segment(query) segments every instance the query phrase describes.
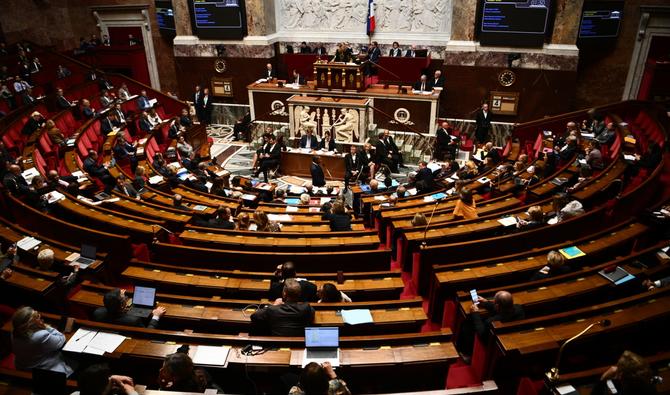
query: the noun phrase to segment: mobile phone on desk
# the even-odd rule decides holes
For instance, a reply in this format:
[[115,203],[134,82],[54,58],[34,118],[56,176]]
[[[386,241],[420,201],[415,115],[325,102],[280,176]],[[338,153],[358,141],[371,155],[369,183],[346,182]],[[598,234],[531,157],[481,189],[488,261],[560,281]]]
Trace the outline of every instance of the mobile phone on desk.
[[470,293],[472,301],[474,304],[478,304],[478,297],[476,289],[472,289],[471,291],[470,289]]

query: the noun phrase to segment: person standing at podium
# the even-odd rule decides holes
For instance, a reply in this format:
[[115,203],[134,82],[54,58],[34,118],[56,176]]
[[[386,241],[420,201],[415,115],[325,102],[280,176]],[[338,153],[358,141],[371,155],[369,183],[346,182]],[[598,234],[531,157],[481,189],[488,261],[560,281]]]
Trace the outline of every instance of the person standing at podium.
[[316,155],[312,157],[312,162],[310,170],[312,179],[312,185],[315,187],[322,187],[326,185],[325,177],[324,172],[321,166],[320,156]]
[[335,62],[349,62],[350,58],[350,49],[346,47],[344,43],[340,43],[337,48],[333,60]]
[[267,63],[265,72],[262,78],[264,79],[271,80],[277,77],[276,73],[271,63]]
[[421,75],[420,80],[415,83],[413,87],[414,90],[417,91],[426,92],[430,92],[432,89],[426,75],[424,74],[425,75]]

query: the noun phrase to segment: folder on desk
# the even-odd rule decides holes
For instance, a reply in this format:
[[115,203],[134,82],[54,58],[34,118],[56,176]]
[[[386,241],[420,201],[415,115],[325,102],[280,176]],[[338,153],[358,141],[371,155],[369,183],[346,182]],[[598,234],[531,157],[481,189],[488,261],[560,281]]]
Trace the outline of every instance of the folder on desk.
[[587,255],[586,254],[576,246],[573,246],[565,248],[559,250],[560,253],[567,259],[571,259],[583,256]]
[[230,348],[229,346],[208,346],[198,345],[195,354],[193,358],[193,363],[197,365],[209,365],[226,366]]
[[620,285],[631,280],[635,279],[635,276],[629,273],[624,269],[618,266],[614,270],[608,273],[605,268],[597,273],[604,277],[616,285]]

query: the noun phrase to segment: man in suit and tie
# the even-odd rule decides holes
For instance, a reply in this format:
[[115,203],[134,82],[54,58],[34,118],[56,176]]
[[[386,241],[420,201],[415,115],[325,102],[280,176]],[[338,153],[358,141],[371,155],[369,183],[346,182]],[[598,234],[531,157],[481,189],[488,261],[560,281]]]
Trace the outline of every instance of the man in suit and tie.
[[301,136],[300,143],[300,148],[303,148],[315,150],[318,149],[318,142],[316,136],[313,135],[312,129],[307,129],[307,131]]
[[94,150],[89,150],[87,158],[83,161],[84,170],[91,176],[99,179],[105,185],[105,189],[107,192],[111,191],[114,187],[116,183],[114,179],[109,172],[106,166],[98,163],[98,153]]
[[372,151],[372,145],[369,143],[365,143],[363,146],[363,151],[359,153],[360,157],[361,173],[360,179],[365,180],[371,177],[374,173],[375,159],[376,161],[375,155]]
[[303,41],[300,45],[300,53],[303,54],[308,54],[312,52],[311,48],[307,45],[305,41]]
[[436,149],[435,156],[437,160],[454,159],[457,147],[457,138],[451,136],[450,132],[451,128],[449,126],[448,122],[443,122],[440,127],[436,132]]
[[22,195],[30,192],[30,188],[26,180],[22,175],[20,166],[16,164],[11,164],[8,168],[3,178],[3,184],[6,190],[15,195]]
[[204,88],[203,90],[202,97],[200,102],[200,106],[202,113],[202,117],[201,121],[206,125],[209,125],[211,122],[211,117],[213,109],[213,103],[211,98],[209,94],[209,88]]
[[77,102],[70,102],[68,99],[64,97],[63,89],[62,88],[58,88],[56,92],[56,103],[59,109],[65,110],[75,106]]
[[[125,290],[116,288],[104,294],[103,301],[104,307],[97,308],[93,313],[93,320],[101,322],[105,322],[118,325],[141,327],[145,327],[144,319],[140,317],[128,314],[129,305],[128,300],[125,294]],[[146,326],[148,328],[157,328],[161,317],[165,314],[166,310],[164,307],[160,306],[153,310],[151,319]]]
[[199,106],[199,104],[201,100],[202,94],[200,85],[196,85],[195,87],[195,91],[193,95],[192,100],[198,120],[202,120],[202,115],[201,110]]
[[264,176],[264,182],[268,183],[268,171],[276,167],[279,163],[281,155],[281,146],[277,143],[276,138],[272,133],[268,137],[268,143],[263,153],[259,156],[260,164],[259,169],[254,173],[254,177],[258,176],[261,171]]
[[399,46],[399,43],[397,42],[393,42],[392,47],[389,53],[389,56],[392,57],[402,57],[402,50]]
[[426,75],[424,74],[425,75],[421,75],[420,80],[415,83],[413,87],[414,91],[428,92],[432,91],[432,89]]
[[403,159],[399,149],[396,144],[388,129],[384,130],[384,144],[386,145],[388,152],[392,155],[392,159],[395,166],[400,165],[401,167],[405,167],[403,163]]
[[101,134],[102,133],[106,138],[108,134],[114,130],[114,126],[113,122],[111,118],[111,114],[108,110],[108,112],[104,113],[101,119],[100,130]]
[[445,80],[442,74],[441,70],[437,70],[434,72],[434,76],[433,78],[430,82],[430,87],[433,88],[444,88]]
[[293,71],[293,79],[292,83],[299,85],[306,85],[306,81],[304,77],[301,75],[299,73],[295,68]]
[[263,77],[262,78],[269,80],[271,80],[277,78],[276,72],[275,71],[271,63],[267,63],[266,66],[266,70]]
[[127,181],[124,175],[121,174],[117,179],[117,184],[114,189],[124,195],[134,199],[139,199],[139,195],[137,191],[130,182]]
[[412,45],[411,48],[406,51],[405,57],[417,57],[417,54],[416,45]]
[[368,52],[369,54],[369,59],[372,63],[376,63],[378,62],[380,57],[381,57],[381,51],[378,46],[378,42],[374,41],[373,41],[370,48]]
[[321,161],[319,155],[313,155],[312,162],[310,167],[310,171],[312,179],[312,185],[315,187],[322,187],[326,185],[325,177],[323,169],[321,166]]
[[314,54],[319,55],[327,55],[327,51],[324,45],[322,44],[321,44],[314,48]]
[[375,163],[378,167],[384,165],[388,166],[392,172],[397,173],[398,171],[397,166],[394,166],[392,153],[389,150],[384,140],[384,132],[380,132],[378,136],[378,140],[375,145]]
[[359,178],[360,173],[363,166],[362,163],[362,155],[358,153],[358,149],[355,145],[351,145],[349,153],[345,155],[345,175],[344,179],[345,183],[345,191],[349,186],[350,181]]
[[415,177],[415,182],[418,186],[417,185],[417,189],[423,191],[421,192],[426,192],[434,190],[434,177],[432,172],[427,166],[427,162],[423,161],[420,161],[418,170]]
[[491,127],[491,123],[490,114],[488,110],[488,104],[483,102],[481,109],[477,111],[476,116],[476,126],[475,133],[476,139],[478,144],[484,144],[488,139],[488,135]]

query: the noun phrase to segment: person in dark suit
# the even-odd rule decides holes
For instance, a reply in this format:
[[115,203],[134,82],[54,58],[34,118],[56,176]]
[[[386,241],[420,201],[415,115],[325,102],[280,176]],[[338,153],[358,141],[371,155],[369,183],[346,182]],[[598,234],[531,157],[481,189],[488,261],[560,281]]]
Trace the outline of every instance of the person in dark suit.
[[114,158],[118,161],[122,161],[129,160],[132,172],[134,172],[137,166],[138,160],[136,156],[136,147],[131,144],[127,142],[123,136],[118,136],[114,145],[113,150]]
[[139,195],[132,183],[128,182],[124,175],[120,175],[116,181],[116,186],[114,190],[119,192],[124,195],[129,197],[135,199],[139,198]]
[[498,149],[494,148],[493,143],[491,142],[487,142],[484,146],[484,148],[480,154],[481,158],[482,161],[486,159],[487,158],[491,158],[494,164],[496,165],[501,162],[502,159]]
[[180,121],[179,117],[173,117],[171,121],[170,122],[168,130],[168,138],[172,139],[176,139],[181,134],[180,125]]
[[32,88],[28,88],[24,90],[22,97],[22,101],[24,106],[32,106],[36,104],[37,103],[37,99],[32,95]]
[[92,108],[89,100],[87,99],[82,99],[81,104],[81,114],[83,115],[84,119],[88,120],[93,118],[97,116],[97,112]]
[[331,209],[327,211],[323,214],[322,219],[330,222],[330,231],[351,231],[351,215],[347,214],[344,204],[340,201],[338,201],[332,205]]
[[104,75],[100,75],[98,79],[98,85],[100,90],[112,90],[114,87],[106,78]]
[[334,138],[329,131],[326,131],[323,138],[322,139],[319,144],[319,149],[324,149],[327,151],[335,151],[336,149],[336,143],[334,139]]
[[29,192],[30,188],[27,182],[21,173],[21,169],[19,165],[13,164],[9,166],[9,167],[3,178],[3,184],[6,190],[11,193],[15,195],[23,195]]
[[475,136],[478,144],[483,144],[488,140],[488,136],[491,126],[491,117],[489,111],[488,104],[483,102],[481,109],[477,111],[476,115]]
[[323,44],[319,44],[318,46],[314,48],[314,54],[319,55],[327,55],[327,51],[324,45]]
[[200,106],[202,113],[202,117],[201,121],[206,125],[208,125],[211,123],[211,119],[213,108],[213,104],[212,99],[209,94],[209,88],[204,88],[202,97],[200,102]]
[[137,106],[139,111],[148,111],[151,107],[150,101],[149,101],[146,90],[142,90],[140,95],[137,99]]
[[434,190],[435,188],[434,176],[432,172],[427,166],[427,162],[421,160],[418,164],[418,170],[415,177],[415,183],[417,184],[421,183],[422,188],[417,187],[418,191],[419,189],[423,192],[428,192]]
[[363,167],[363,160],[362,156],[355,145],[351,145],[349,153],[345,155],[345,189],[348,188],[350,181],[355,180],[359,177]]
[[268,300],[273,301],[282,296],[285,281],[289,279],[294,279],[298,281],[301,291],[298,301],[303,302],[314,302],[318,301],[317,288],[315,284],[305,279],[295,277],[297,276],[294,262],[288,261],[278,266],[271,281],[270,287],[268,291]]
[[399,46],[399,43],[397,42],[393,42],[391,50],[389,52],[389,56],[392,57],[402,57],[402,50]]
[[199,105],[202,97],[201,85],[195,85],[195,90],[192,96],[192,100],[198,120],[202,120],[202,112]]
[[[127,314],[128,308],[128,299],[125,294],[125,290],[116,288],[104,294],[103,301],[104,307],[100,307],[94,310],[92,317],[94,321],[104,322],[113,324],[140,327],[145,327],[144,320],[140,317]],[[166,310],[163,306],[159,306],[152,311],[152,318],[146,326],[148,328],[157,328],[161,317],[165,314]]]
[[434,77],[430,81],[430,87],[431,89],[436,88],[444,88],[445,80],[445,79],[442,75],[442,71],[437,69],[434,73]]
[[300,85],[306,85],[306,81],[304,77],[301,75],[299,73],[295,68],[292,73],[293,77],[292,83]]
[[412,45],[411,48],[406,51],[405,56],[406,57],[416,57],[418,56],[417,53],[416,45]]
[[457,139],[452,137],[450,133],[451,128],[449,126],[448,122],[443,122],[440,127],[436,132],[436,153],[435,157],[439,160],[445,160],[445,158],[453,159],[455,157],[457,146]]
[[312,50],[307,44],[304,40],[300,45],[299,49],[301,54],[308,54],[312,52]]
[[307,129],[305,133],[301,136],[300,141],[299,147],[302,148],[309,148],[315,150],[319,148],[319,144],[317,138],[313,135],[312,130],[313,129]]
[[258,176],[261,171],[264,176],[264,180],[267,184],[268,180],[268,171],[276,167],[279,163],[281,155],[281,146],[277,143],[276,138],[272,133],[268,137],[268,143],[263,153],[259,157],[260,165],[258,170],[254,173],[254,177]]
[[62,88],[58,88],[56,92],[56,104],[58,108],[63,110],[68,109],[76,105],[74,104],[76,103],[71,102],[66,98],[64,96],[63,90]]
[[277,78],[277,76],[276,72],[273,68],[272,64],[271,63],[267,63],[266,65],[266,69],[262,78],[270,80]]
[[373,63],[377,63],[379,59],[381,56],[381,51],[378,46],[378,42],[374,41],[373,41],[368,51],[369,60]]
[[98,153],[94,150],[89,150],[87,158],[83,161],[84,170],[91,176],[97,178],[105,184],[107,192],[115,187],[115,181],[109,172],[106,166],[98,163]]
[[309,326],[313,322],[314,316],[314,309],[307,303],[303,303],[299,302],[302,290],[298,281],[292,278],[284,281],[284,285],[282,293],[282,298],[275,300],[273,304],[266,307],[262,307],[251,315],[251,321],[257,331],[268,332],[274,336],[303,336],[305,327]]
[[312,157],[312,162],[310,167],[310,171],[312,179],[312,185],[316,187],[321,187],[326,185],[325,177],[324,172],[321,166],[320,156],[316,155]]
[[114,125],[110,116],[110,112],[109,111],[105,113],[104,114],[100,120],[100,131],[105,137],[114,130]]
[[392,168],[395,169],[399,166],[404,167],[402,155],[399,149],[393,139],[388,129],[387,128],[384,132],[384,139],[383,141],[387,149],[391,156],[391,159],[393,164]]
[[22,129],[22,134],[25,136],[30,136],[45,125],[46,121],[40,112],[34,111],[28,119],[28,120]]
[[192,126],[192,120],[190,116],[189,111],[189,110],[185,108],[181,110],[181,115],[179,119],[179,125],[185,128],[188,128]]
[[432,91],[432,87],[431,87],[426,75],[421,75],[420,80],[416,82],[413,86],[413,90],[418,91],[424,92],[428,92]]
[[231,230],[235,230],[235,223],[231,221],[231,213],[230,209],[226,207],[220,206],[217,210],[216,217],[211,219],[207,221],[196,221],[196,225],[204,226],[213,228]]

